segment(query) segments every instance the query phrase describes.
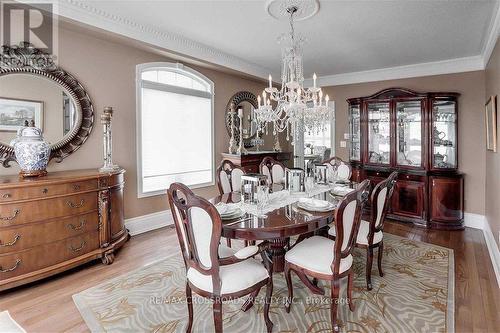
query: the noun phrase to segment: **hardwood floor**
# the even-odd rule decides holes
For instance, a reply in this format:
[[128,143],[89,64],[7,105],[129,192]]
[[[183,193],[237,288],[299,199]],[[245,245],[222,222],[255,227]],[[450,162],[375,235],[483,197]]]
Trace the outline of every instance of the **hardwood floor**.
[[[179,251],[173,228],[165,228],[133,237],[117,255],[114,264],[107,266],[95,262],[64,273],[57,276],[9,291],[0,293],[0,311],[8,310],[13,318],[28,332],[83,332],[88,330],[73,302],[72,295],[105,281],[157,260],[172,250]],[[385,232],[454,249],[455,257],[455,332],[500,332],[500,294],[483,235],[481,230],[467,228],[463,231],[440,231],[423,229],[400,223],[390,222],[385,224]]]

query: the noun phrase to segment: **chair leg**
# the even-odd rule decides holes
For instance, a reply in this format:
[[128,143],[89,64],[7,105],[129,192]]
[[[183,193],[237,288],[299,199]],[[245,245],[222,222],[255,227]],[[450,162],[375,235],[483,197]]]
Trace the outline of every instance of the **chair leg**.
[[334,278],[331,282],[331,310],[330,308],[331,316],[331,321],[332,331],[335,332],[339,332],[339,328],[337,322],[337,310],[338,306],[339,286],[339,281],[338,277]]
[[268,333],[271,333],[272,331],[273,324],[269,317],[269,311],[271,302],[271,298],[273,289],[273,283],[272,276],[270,276],[266,287],[266,293],[264,309],[264,317]]
[[366,269],[366,278],[367,288],[368,290],[372,290],[371,275],[372,264],[373,258],[373,248],[369,247],[367,249]]
[[284,272],[285,277],[287,285],[288,293],[288,297],[285,303],[285,308],[287,313],[290,313],[291,304],[293,299],[293,287],[291,279],[291,271],[287,263],[285,263]]
[[383,277],[384,275],[382,268],[382,264],[383,248],[383,242],[384,241],[380,242],[378,250],[378,268],[380,277]]
[[213,312],[215,331],[217,333],[221,333],[223,332],[222,317],[222,303],[221,299],[218,297],[214,299],[213,308]]
[[255,291],[251,293],[243,305],[241,309],[241,310],[245,312],[249,310],[254,304],[255,299],[259,293],[261,288],[259,288],[255,290]]
[[226,237],[226,242],[228,247],[231,247],[231,239],[227,238]]
[[348,275],[348,280],[347,291],[349,307],[351,311],[353,311],[355,310],[355,306],[353,302],[352,292],[353,288],[353,284],[354,276],[353,270],[351,269]]
[[192,296],[192,292],[190,287],[188,283],[186,283],[186,300],[188,307],[188,325],[186,331],[186,333],[190,333],[192,328],[193,320],[193,311]]

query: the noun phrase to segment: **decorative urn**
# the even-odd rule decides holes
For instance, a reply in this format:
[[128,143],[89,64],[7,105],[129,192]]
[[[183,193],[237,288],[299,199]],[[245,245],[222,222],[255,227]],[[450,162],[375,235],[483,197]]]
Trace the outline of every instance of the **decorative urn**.
[[16,159],[21,169],[20,175],[23,177],[30,177],[43,176],[47,174],[46,168],[50,157],[50,145],[43,138],[41,129],[34,127],[22,127],[18,133],[18,136],[13,145]]

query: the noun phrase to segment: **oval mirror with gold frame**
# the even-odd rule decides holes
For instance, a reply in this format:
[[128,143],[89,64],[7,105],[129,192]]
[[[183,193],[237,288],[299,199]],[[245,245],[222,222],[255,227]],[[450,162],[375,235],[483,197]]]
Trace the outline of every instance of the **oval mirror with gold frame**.
[[[16,129],[29,119],[44,131],[44,135],[51,144],[50,160],[60,162],[82,146],[89,136],[92,130],[94,121],[94,112],[92,102],[86,91],[76,78],[56,65],[52,56],[43,52],[25,41],[18,46],[2,46],[2,52],[0,56],[0,106],[0,161],[4,167],[10,167],[10,162],[16,160],[13,147],[9,144],[15,135]],[[56,95],[57,104],[48,99],[48,95]],[[35,98],[30,98],[30,87],[33,94],[38,93]],[[15,88],[9,90],[9,85],[16,83]],[[44,93],[39,92],[43,89]]]

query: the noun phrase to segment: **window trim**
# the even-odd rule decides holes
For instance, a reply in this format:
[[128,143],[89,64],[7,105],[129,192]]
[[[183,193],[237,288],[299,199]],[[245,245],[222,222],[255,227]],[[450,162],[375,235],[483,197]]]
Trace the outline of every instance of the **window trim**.
[[[215,156],[215,116],[214,105],[215,101],[214,82],[199,72],[180,63],[164,62],[151,62],[136,65],[136,137],[137,195],[138,199],[166,194],[166,189],[145,193],[143,189],[143,178],[142,171],[143,167],[142,154],[142,89],[147,88],[202,97],[211,99],[211,132],[212,178],[210,182],[188,186],[192,189],[208,187],[215,185],[215,173],[216,169]],[[168,69],[187,76],[198,81],[202,80],[209,84],[210,92],[208,92],[165,84],[150,81],[142,79],[142,72],[149,70],[155,70]]]

